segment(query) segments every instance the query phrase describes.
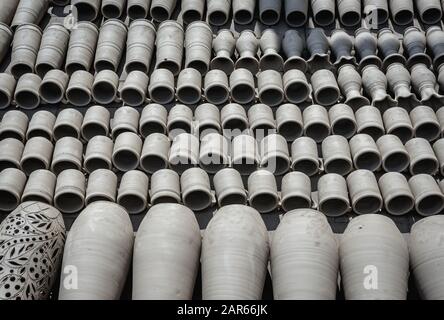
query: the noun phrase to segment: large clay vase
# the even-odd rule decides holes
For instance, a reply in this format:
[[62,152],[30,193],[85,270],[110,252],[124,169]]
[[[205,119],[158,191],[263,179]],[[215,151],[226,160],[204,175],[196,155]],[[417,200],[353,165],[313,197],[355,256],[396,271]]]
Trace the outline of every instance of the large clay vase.
[[58,274],[58,270],[60,266],[65,239],[65,226],[61,213],[53,207],[47,204],[39,202],[24,202],[5,218],[0,226],[0,300],[33,300],[48,299],[52,288]]
[[338,271],[339,265],[338,244],[325,216],[319,211],[308,209],[298,209],[286,213],[273,235],[271,243],[271,265],[274,299],[279,300],[295,299],[312,300],[334,300],[336,296]]
[[263,291],[267,269],[269,250],[269,243],[268,234],[264,223],[258,212],[253,208],[241,205],[229,205],[218,210],[208,225],[203,237],[201,261],[202,267],[202,299],[207,300],[256,300],[261,299]]
[[114,203],[102,201],[96,201],[82,211],[73,224],[67,237],[63,260],[62,274],[60,282],[59,300],[115,300],[119,299],[126,280],[130,264],[134,237],[131,223],[128,213],[120,206]]
[[185,206],[177,204],[157,204],[150,209],[140,225],[135,239],[133,265],[133,290],[132,299],[137,300],[188,300],[192,299],[195,282],[198,270],[201,244],[200,228],[193,212]]

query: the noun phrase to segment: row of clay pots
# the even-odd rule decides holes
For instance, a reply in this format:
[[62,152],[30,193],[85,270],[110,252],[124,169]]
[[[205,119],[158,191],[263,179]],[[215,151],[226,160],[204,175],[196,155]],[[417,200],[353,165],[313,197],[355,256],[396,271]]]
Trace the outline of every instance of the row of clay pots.
[[[274,70],[261,71],[255,78],[251,72],[243,68],[234,70],[229,77],[220,70],[210,70],[203,79],[200,73],[194,68],[183,69],[179,74],[176,85],[174,75],[167,69],[156,69],[149,78],[145,73],[136,70],[129,73],[123,83],[119,86],[119,76],[112,70],[102,70],[94,76],[86,71],[76,71],[70,76],[59,70],[50,70],[42,80],[37,74],[26,73],[17,81],[7,73],[0,74],[0,108],[7,108],[13,100],[20,107],[26,109],[34,109],[42,103],[60,103],[64,98],[73,105],[82,107],[90,104],[93,100],[100,104],[107,104],[117,101],[118,97],[126,104],[132,106],[141,106],[150,98],[153,103],[166,104],[173,102],[176,98],[179,102],[189,105],[199,104],[203,98],[210,103],[220,105],[230,102],[244,104],[254,103],[257,97],[260,102],[273,107],[281,104],[285,101],[296,104],[309,104],[313,101],[323,106],[331,106],[341,101],[351,106],[354,110],[370,104],[382,110],[397,106],[410,110],[419,105],[428,105],[436,110],[444,104],[444,97],[436,90],[437,84],[434,74],[425,64],[420,63],[413,65],[410,72],[400,63],[393,63],[388,66],[385,74],[374,64],[367,65],[362,71],[362,77],[353,65],[347,64],[340,66],[337,79],[333,72],[323,69],[314,72],[309,83],[305,74],[299,70],[289,70],[284,75]],[[412,91],[413,87],[419,98]]]
[[[0,249],[5,254],[27,243],[28,249],[23,256],[8,256],[9,264],[1,264],[8,283],[0,288],[0,299],[47,299],[57,276],[63,252],[62,271],[58,298],[64,300],[78,299],[95,300],[120,298],[133,259],[133,299],[192,299],[199,263],[202,267],[202,299],[261,299],[269,260],[275,299],[335,299],[340,274],[340,285],[347,299],[406,299],[409,274],[409,261],[422,299],[442,299],[444,295],[442,270],[435,265],[444,255],[440,241],[444,230],[443,216],[436,216],[423,219],[413,225],[408,245],[392,220],[384,216],[371,214],[353,218],[338,241],[325,217],[315,210],[305,209],[291,211],[285,215],[270,240],[263,220],[254,209],[239,205],[227,206],[217,211],[202,236],[192,210],[178,204],[160,204],[151,208],[142,222],[134,239],[133,228],[127,213],[123,208],[110,202],[99,201],[88,206],[75,221],[65,242],[65,231],[61,213],[52,207],[40,202],[24,202],[0,224],[5,246]],[[25,257],[34,258],[29,272],[21,272]],[[16,268],[14,261],[21,261]]]
[[[343,235],[337,240],[324,216],[315,210],[305,209],[286,213],[270,240],[263,221],[254,209],[238,205],[227,206],[217,211],[201,237],[197,221],[190,210],[177,204],[160,204],[150,209],[138,230],[134,243],[132,299],[192,299],[200,259],[202,270],[202,298],[206,300],[219,299],[241,300],[262,298],[268,261],[271,260],[271,274],[275,299],[335,299],[339,273],[346,299],[406,299],[408,284],[410,259],[423,298],[442,298],[442,272],[432,265],[432,259],[442,259],[443,252],[438,240],[443,231],[441,217],[427,218],[413,226],[410,256],[407,243],[391,219],[381,215],[368,214],[352,219]],[[66,242],[63,265],[77,267],[79,276],[77,290],[70,290],[63,285],[66,275],[62,275],[59,299],[119,299],[131,264],[132,228],[124,210],[117,206],[100,202],[86,208],[74,223]],[[428,271],[436,275],[433,285]],[[110,237],[115,231],[120,237]],[[115,282],[106,281],[112,276]],[[422,235],[427,233],[427,243]],[[430,227],[436,221],[440,223]]]

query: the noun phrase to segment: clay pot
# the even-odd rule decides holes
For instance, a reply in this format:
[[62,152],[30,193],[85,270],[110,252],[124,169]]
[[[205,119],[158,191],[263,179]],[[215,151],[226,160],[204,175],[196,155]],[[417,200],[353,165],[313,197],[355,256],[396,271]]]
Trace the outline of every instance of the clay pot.
[[359,73],[353,65],[349,64],[345,64],[338,68],[338,76],[337,81],[340,88],[346,99],[344,103],[356,110],[363,106],[370,105],[370,103],[368,99],[362,95],[362,79]]
[[150,83],[148,89],[151,100],[156,103],[165,105],[171,102],[175,97],[174,93],[175,91],[175,82],[173,73],[167,69],[157,69],[152,72],[151,77]]
[[444,139],[438,139],[433,145],[433,149],[437,159],[438,159],[439,163],[439,167],[441,175],[444,171]]
[[42,80],[38,75],[31,73],[27,73],[19,78],[15,91],[14,95],[14,99],[19,107],[29,110],[37,108],[40,104],[40,99],[39,90]]
[[226,105],[222,108],[220,113],[221,123],[223,130],[225,135],[236,136],[234,135],[240,134],[248,128],[249,124],[247,115],[245,109],[240,105],[236,103],[231,103]]
[[101,0],[71,0],[71,5],[73,5],[77,10],[78,17],[80,21],[85,21],[83,20],[91,21],[95,20],[100,10]]
[[282,58],[279,53],[281,46],[281,38],[279,34],[273,29],[270,28],[263,31],[260,40],[260,46],[262,54],[260,60],[260,68],[262,71],[269,70],[274,70],[282,73],[284,66],[284,62]]
[[284,92],[282,78],[281,74],[277,71],[273,70],[266,70],[259,73],[257,77],[258,89],[258,94],[259,100],[263,103],[273,107],[281,104],[284,99]]
[[152,205],[164,203],[181,203],[180,177],[175,171],[168,169],[162,169],[155,172],[151,177],[151,182],[150,197]]
[[88,205],[94,202],[100,202],[105,201],[114,202],[116,201],[117,185],[117,178],[116,174],[112,171],[107,169],[98,169],[90,173],[88,180],[85,199],[86,205]]
[[93,106],[89,107],[85,114],[81,128],[81,132],[82,138],[88,141],[93,137],[99,135],[107,136],[109,132],[110,122],[110,115],[109,111],[105,108],[101,106]]
[[269,251],[269,238],[263,221],[255,209],[240,205],[230,205],[219,209],[208,225],[203,237],[201,261],[202,267],[202,296],[203,300],[224,299],[233,299],[240,300],[261,298],[265,280]]
[[[99,34],[99,30],[95,24],[88,22],[78,22],[72,31],[70,37],[66,59],[65,68],[66,72],[70,75],[79,70],[89,71],[93,63],[95,53]],[[72,4],[78,8],[80,7],[86,11],[89,7],[100,3],[100,0],[94,0],[95,2],[89,2],[82,0],[77,0],[76,5],[73,0]],[[78,10],[80,16],[82,15],[81,10]]]
[[335,29],[332,33],[330,37],[330,45],[331,49],[335,56],[336,60],[334,64],[337,68],[345,64],[356,64],[356,61],[352,54],[353,46],[353,38],[347,34],[344,30],[340,29]]
[[305,47],[305,40],[303,36],[296,30],[289,29],[285,32],[282,41],[282,48],[287,58],[284,64],[284,72],[293,69],[297,69],[305,73],[308,67],[306,61],[302,57],[302,53]]
[[355,112],[355,116],[357,124],[357,133],[365,133],[371,136],[375,140],[385,134],[385,130],[382,118],[381,113],[377,107],[371,106],[364,106],[359,109]]
[[181,4],[181,9],[182,17],[183,21],[187,24],[189,24],[195,21],[199,21],[204,20],[203,17],[204,19],[205,0],[183,0]]
[[122,106],[115,111],[113,119],[111,121],[111,135],[114,139],[119,135],[124,132],[129,132],[138,133],[138,128],[140,115],[138,111],[132,107]]
[[258,141],[270,134],[275,133],[276,129],[276,126],[272,109],[268,105],[264,104],[255,104],[248,109],[248,117],[250,129]]
[[236,204],[243,205],[247,204],[247,194],[240,173],[236,170],[232,168],[226,168],[219,171],[214,175],[213,180],[214,186],[219,207]]
[[130,19],[134,20],[139,19],[144,19],[148,16],[151,3],[151,1],[149,0],[128,0],[127,3],[127,15]]
[[232,146],[231,155],[232,167],[238,171],[242,175],[248,175],[252,174],[256,170],[260,163],[259,149],[257,142],[255,138],[249,135],[245,134],[241,134],[232,139]]
[[181,174],[189,168],[197,166],[198,162],[199,152],[199,140],[195,136],[188,133],[182,133],[174,137],[171,147],[169,155],[169,161],[171,169]]
[[229,165],[229,153],[230,149],[228,140],[223,136],[218,133],[210,133],[201,138],[201,142],[199,160],[199,166],[207,172],[207,173],[214,174],[221,170]]
[[421,104],[420,103],[415,94],[411,92],[411,79],[410,74],[407,70],[402,63],[392,63],[387,67],[386,74],[387,81],[391,91],[395,94],[395,98],[399,105],[408,110],[412,109]]
[[39,169],[34,171],[30,174],[22,195],[21,200],[22,203],[27,201],[38,202],[42,202],[48,204],[52,204],[55,189],[56,181],[56,177],[51,171],[43,169]]
[[292,27],[300,27],[304,25],[307,21],[308,17],[308,12],[309,2],[308,0],[298,1],[297,2],[289,0],[285,0],[285,19],[288,25]]
[[197,70],[193,68],[187,68],[182,70],[179,74],[178,78],[177,83],[176,95],[179,101],[185,104],[189,105],[193,105],[197,103],[201,100],[202,78],[201,73]]
[[11,110],[4,113],[2,120],[0,123],[0,140],[8,138],[13,138],[18,140],[24,143],[29,120],[27,115],[23,112],[16,110]]
[[410,117],[412,124],[415,136],[426,139],[428,141],[433,141],[437,139],[440,135],[441,128],[437,117],[433,109],[427,106],[416,106],[410,113]]
[[426,47],[426,38],[425,34],[418,28],[414,26],[411,26],[404,30],[403,41],[403,45],[405,53],[408,58],[407,65],[408,68],[412,68],[416,64],[420,63],[430,67],[431,63],[431,58],[425,53]]
[[19,140],[11,138],[7,138],[0,141],[0,150],[2,150],[0,157],[0,171],[4,170],[8,168],[13,168],[20,169],[20,161],[24,148],[23,143]]
[[[175,76],[179,74],[182,64],[184,37],[184,31],[182,26],[178,22],[171,20],[166,20],[160,24],[157,31],[156,44],[156,63],[155,68],[160,69],[164,68],[170,70]],[[151,7],[151,11],[153,11],[153,4]],[[154,0],[160,3],[162,1]]]
[[132,170],[125,173],[122,177],[118,191],[117,202],[120,205],[130,214],[137,214],[142,212],[146,209],[148,202],[148,189],[149,181],[148,177],[145,173],[136,170]]
[[139,165],[140,156],[142,148],[142,141],[140,137],[136,134],[132,132],[123,132],[116,138],[113,150],[112,159],[113,165],[119,170],[125,172],[136,169]]
[[159,170],[168,168],[168,158],[170,147],[170,142],[169,138],[165,135],[160,133],[152,133],[145,139],[142,150],[141,154],[140,165],[143,170],[151,174]]
[[415,199],[415,208],[418,214],[425,216],[429,216],[437,214],[441,212],[444,208],[444,196],[440,187],[436,181],[433,177],[427,174],[417,174],[419,175],[412,176],[409,180],[409,185],[413,195]]
[[377,66],[373,65],[368,65],[362,69],[362,78],[363,86],[366,92],[372,99],[372,105],[381,110],[385,110],[391,107],[397,106],[397,101],[391,98],[387,93],[387,89],[388,83],[387,79],[385,75]]
[[20,203],[22,195],[26,182],[27,177],[23,172],[18,169],[14,168],[6,168],[0,172],[0,193],[1,197],[0,204],[0,211],[11,211],[15,209]]
[[444,34],[440,27],[434,26],[427,29],[426,36],[427,47],[430,49],[433,55],[433,65],[435,70],[438,70],[440,65],[444,62],[444,42],[442,39]]
[[148,89],[148,84],[149,80],[148,76],[144,73],[136,70],[129,73],[125,81],[120,89],[120,96],[124,103],[130,106],[134,107],[142,105],[146,101]]
[[378,49],[381,54],[383,58],[383,68],[385,69],[393,63],[399,63],[405,66],[406,62],[406,59],[400,52],[401,43],[399,37],[393,33],[391,29],[387,28],[382,28],[378,33]]
[[378,182],[381,193],[384,200],[384,204],[385,208],[390,214],[397,215],[402,215],[407,213],[413,209],[414,205],[414,198],[409,186],[407,179],[402,174],[395,172],[391,172],[385,174],[381,176]]
[[101,169],[106,169],[111,170],[112,166],[112,161],[113,141],[109,138],[105,136],[95,136],[89,140],[86,148],[83,165],[86,172],[91,173],[96,170]]
[[165,107],[159,104],[152,103],[147,105],[142,111],[140,118],[139,129],[140,134],[145,138],[153,133],[159,133],[166,134],[167,117],[168,113]]
[[193,212],[187,208],[178,204],[160,204],[151,208],[142,222],[137,233],[134,245],[133,272],[133,286],[132,297],[136,300],[190,300],[193,295],[194,286],[198,271],[201,242],[201,236],[199,226]]
[[440,245],[440,240],[442,236],[444,226],[442,216],[426,217],[418,221],[412,226],[409,241],[410,263],[420,297],[425,300],[442,300],[444,296],[443,287],[443,278],[437,265],[443,258],[443,251]]
[[13,29],[17,28],[17,29],[21,26],[25,24],[31,24],[38,25],[44,16],[49,6],[50,0],[20,0],[16,8],[14,17],[12,21],[11,26]]
[[[405,300],[407,296],[409,269],[409,260],[407,243],[402,235],[392,220],[386,216],[375,214],[369,214],[352,219],[348,225],[343,235],[340,239],[339,250],[341,275],[344,288],[345,298],[349,300],[375,300],[379,299],[400,300]],[[377,285],[368,278],[372,272],[377,272],[378,278]]]
[[337,135],[333,135],[325,138],[322,142],[322,152],[325,172],[330,173],[337,173],[344,176],[353,170],[353,163],[351,158],[350,149],[347,139],[342,136]]
[[54,203],[55,207],[63,213],[76,213],[83,209],[85,201],[86,181],[85,177],[82,172],[74,169],[68,169],[60,173],[57,179],[56,188],[55,186]]
[[411,122],[409,114],[404,108],[398,107],[389,108],[389,109],[383,113],[383,118],[384,126],[386,129],[387,134],[391,134],[396,136],[404,143],[411,139],[413,136],[413,126]]
[[69,102],[75,106],[82,107],[87,106],[92,100],[92,89],[94,81],[94,76],[90,73],[86,71],[80,70],[74,72],[71,76],[66,92],[66,97]]
[[365,66],[370,65],[375,65],[378,67],[382,67],[382,62],[376,54],[377,50],[377,38],[367,29],[363,28],[359,28],[355,33],[355,41],[354,45],[357,56],[359,56],[359,69],[362,70]]
[[51,24],[44,30],[36,60],[35,70],[38,75],[43,78],[49,70],[57,69],[61,69],[67,51],[70,34],[68,30],[61,24]]
[[255,98],[255,84],[254,80],[253,75],[249,70],[242,68],[233,71],[231,74],[229,79],[230,81],[231,96],[234,102],[241,104],[246,104],[252,102]]
[[353,160],[354,165],[356,169],[364,169],[375,172],[374,171],[378,170],[382,162],[380,152],[374,140],[369,135],[365,134],[358,134],[353,137],[350,141],[350,149]]
[[213,197],[211,192],[210,181],[208,174],[200,168],[190,168],[182,173],[180,180],[182,195],[182,199],[184,204],[189,208],[194,211],[201,211],[209,207],[212,203]]
[[118,18],[122,15],[126,5],[127,0],[102,0],[101,11],[103,16],[108,19],[117,18]]
[[65,226],[61,213],[52,206],[39,202],[33,201],[25,202],[20,205],[4,219],[0,226],[4,246],[1,250],[1,254],[5,255],[22,250],[20,255],[12,255],[1,263],[2,268],[1,277],[8,283],[0,288],[0,300],[43,300],[48,299],[58,276],[65,240]]
[[214,58],[211,61],[211,69],[216,69],[221,70],[228,75],[234,70],[234,63],[232,57],[234,53],[236,41],[232,33],[229,29],[221,29],[213,40],[212,46],[215,54]]
[[439,94],[436,90],[437,85],[435,76],[431,70],[424,64],[418,63],[411,67],[411,73],[412,83],[413,87],[417,93],[421,96],[421,104],[429,106],[436,110],[442,106],[444,102],[444,96]]
[[276,111],[276,122],[277,132],[285,138],[288,142],[292,142],[301,136],[303,131],[302,114],[299,108],[295,105],[287,103],[280,106]]
[[197,21],[188,25],[185,35],[185,68],[191,68],[196,69],[201,75],[205,75],[209,68],[212,50],[212,46],[213,36],[212,30],[209,25],[205,22],[201,21]]
[[352,138],[355,134],[357,129],[357,125],[353,109],[346,104],[336,104],[330,108],[328,112],[330,121],[332,134],[336,135],[340,135],[348,139]]
[[168,1],[160,0],[152,0],[150,10],[150,15],[155,21],[160,22],[170,19],[171,16],[176,6],[176,0],[166,0]]
[[[77,271],[77,290],[72,290],[64,285],[68,279],[68,274],[62,275],[59,291],[58,300],[115,300],[119,299],[126,280],[131,261],[131,257],[134,238],[133,229],[128,214],[121,206],[108,202],[100,201],[86,207],[76,219],[70,230],[66,241],[63,259],[62,271],[69,266],[74,266]],[[114,281],[108,281],[111,277]]]
[[238,58],[235,65],[236,70],[241,68],[246,69],[254,75],[258,73],[259,69],[259,62],[257,58],[258,49],[259,45],[259,41],[253,31],[246,29],[241,32],[236,42],[236,50],[238,54]]
[[192,109],[184,105],[178,104],[171,108],[168,115],[168,119],[167,128],[168,134],[171,139],[182,133],[192,133],[193,125],[193,114]]
[[392,17],[393,21],[398,25],[407,25],[411,23],[413,21],[414,17],[414,11],[413,2],[412,0],[402,1],[390,0],[389,2],[390,10]]
[[66,108],[59,112],[54,125],[53,132],[54,140],[58,140],[64,137],[72,137],[80,140],[81,132],[81,127],[83,120],[83,115],[78,111],[72,108]]
[[0,110],[3,109],[7,108],[11,103],[13,99],[14,93],[16,86],[16,81],[12,75],[5,73],[0,73]]
[[312,203],[311,196],[311,182],[309,177],[303,173],[299,172],[291,172],[284,175],[282,180],[281,189],[281,205],[282,209],[288,212],[296,209],[305,208],[310,208]]
[[233,18],[236,23],[241,25],[245,25],[251,23],[253,20],[255,12],[255,8],[256,2],[255,0],[249,0],[245,1],[241,0],[235,0],[232,2],[233,12]]
[[412,175],[419,174],[423,173],[432,175],[436,174],[439,168],[439,163],[431,146],[428,141],[422,138],[413,138],[406,143],[405,146],[410,158],[410,172]]
[[358,214],[370,214],[378,212],[382,208],[383,201],[378,185],[377,181],[373,173],[369,170],[359,169],[360,170],[353,171],[346,179],[352,205],[353,211]]
[[75,138],[69,137],[65,137],[58,140],[55,145],[52,160],[51,166],[51,170],[57,175],[63,171],[69,169],[74,169],[81,170],[83,157],[83,145],[81,141]]
[[308,29],[308,34],[306,40],[306,45],[311,58],[307,62],[308,66],[311,73],[324,69],[332,69],[330,58],[328,53],[329,49],[329,43],[328,39],[325,34],[324,30],[320,28]]
[[278,176],[282,175],[288,171],[290,167],[291,160],[287,142],[283,136],[276,134],[270,134],[262,139],[260,145],[260,149],[261,167],[269,171]]
[[330,173],[328,174],[322,175],[318,181],[317,190],[318,188],[318,206],[319,210],[327,216],[333,217],[337,217],[343,215],[349,211],[350,211],[350,201],[348,196],[348,192],[347,185],[345,178],[338,174],[334,173]]
[[0,14],[0,23],[2,23],[9,26],[13,18],[20,0],[8,0],[3,4],[2,11]]
[[420,17],[423,22],[427,24],[434,24],[441,20],[442,16],[442,11],[439,0],[420,0],[415,2]]
[[323,107],[319,105],[312,105],[304,109],[303,114],[304,131],[304,135],[313,139],[318,143],[322,142],[330,133],[331,131],[330,123],[327,110]]
[[337,0],[337,4],[339,19],[342,24],[347,27],[355,26],[361,22],[361,11],[362,13],[361,4],[361,0]]
[[60,70],[54,69],[47,72],[42,80],[39,88],[39,92],[41,99],[47,103],[51,104],[55,104],[60,103],[64,99],[66,90],[68,86],[69,80],[69,76],[64,72]]
[[[132,22],[129,27],[127,36],[126,47],[126,56],[125,69],[127,73],[137,70],[146,73],[150,71],[151,61],[154,51],[154,47],[156,35],[156,31],[154,26],[150,21],[141,19]],[[146,2],[138,4],[139,5],[134,4],[133,10],[147,4]],[[130,2],[128,2],[128,11],[131,12]],[[144,10],[147,11],[148,7]]]
[[313,95],[316,102],[323,106],[330,106],[338,102],[340,95],[340,91],[334,75],[331,71],[327,70],[319,70],[312,74],[311,79],[311,83],[313,90]]
[[293,142],[291,146],[291,157],[292,161],[291,168],[295,171],[299,171],[304,173],[309,176],[315,175],[319,170],[320,163],[318,153],[318,149],[316,143],[316,141],[308,137],[300,137]]
[[114,71],[110,70],[102,70],[95,75],[92,90],[92,95],[95,101],[98,103],[106,105],[112,103],[116,98],[118,93],[119,81],[119,77]]
[[217,26],[221,26],[228,22],[231,5],[231,0],[207,0],[207,20],[208,20],[210,24]]
[[311,6],[313,14],[313,18],[314,22],[320,26],[324,27],[330,25],[334,22],[335,18],[335,3],[331,1],[319,0],[311,0]]
[[206,74],[204,82],[204,91],[205,97],[208,102],[216,105],[220,105],[224,103],[229,99],[230,95],[230,90],[227,76],[222,70],[214,69],[216,70],[211,70]]
[[34,113],[29,124],[28,129],[26,135],[26,139],[29,140],[29,139],[37,136],[45,138],[52,142],[53,134],[53,130],[56,118],[51,112],[42,110]]
[[41,137],[35,137],[30,139],[26,142],[20,162],[20,165],[23,171],[29,176],[33,171],[40,169],[48,169],[51,163],[53,152],[53,145],[50,141],[45,138]]
[[307,299],[322,300],[334,300],[336,296],[338,271],[339,267],[338,246],[334,235],[325,217],[318,211],[307,209],[300,209],[286,213],[272,237],[270,256],[271,260],[271,269],[273,280],[273,292],[275,300],[303,300]]
[[250,206],[256,209],[260,213],[268,213],[274,210],[278,207],[279,203],[279,195],[278,195],[276,179],[272,173],[266,170],[259,170],[252,173],[248,178],[248,184],[249,202]]
[[401,172],[405,170],[409,167],[410,159],[409,155],[405,147],[400,139],[396,136],[391,134],[387,134],[380,137],[376,142],[381,155],[382,163],[382,168],[387,172]]
[[302,71],[295,69],[291,69],[284,73],[282,81],[285,93],[286,100],[292,103],[297,104],[310,100],[311,89],[308,83],[306,76]]
[[376,24],[378,25],[382,25],[386,23],[389,17],[389,10],[387,0],[364,0],[364,6],[363,4],[365,14],[367,18],[372,19],[371,21]]
[[1,22],[1,15],[0,17],[0,61],[1,63],[9,50],[11,42],[13,38],[13,34],[9,26]]
[[259,0],[259,18],[262,23],[266,25],[274,25],[278,23],[280,19],[281,10],[282,6],[282,1]]

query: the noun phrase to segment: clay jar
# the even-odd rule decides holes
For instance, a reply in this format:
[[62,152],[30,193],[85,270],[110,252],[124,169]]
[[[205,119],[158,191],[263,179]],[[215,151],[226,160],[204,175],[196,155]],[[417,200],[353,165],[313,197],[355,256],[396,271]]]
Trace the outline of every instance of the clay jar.
[[200,230],[196,218],[191,210],[179,204],[158,204],[151,208],[143,220],[138,230],[134,246],[133,271],[133,288],[132,297],[136,300],[156,300],[160,299],[167,300],[190,300],[193,295],[194,286],[198,270],[201,242]]
[[255,209],[240,205],[229,205],[218,210],[208,225],[203,237],[201,261],[202,267],[202,296],[204,300],[227,299],[241,300],[246,299],[261,299],[265,280],[269,251],[269,243],[268,234],[263,221]]
[[63,271],[70,266],[75,266],[78,273],[77,284],[77,289],[73,290],[64,285],[70,273],[63,273],[58,296],[59,300],[112,300],[119,299],[126,280],[130,264],[134,237],[133,230],[128,214],[123,208],[116,204],[109,202],[100,201],[92,204],[82,211],[73,224],[67,237],[63,259]]
[[[4,256],[10,253],[21,251],[20,255],[11,255],[0,263],[1,268],[0,275],[5,283],[0,290],[0,300],[44,300],[49,298],[53,286],[57,278],[62,256],[65,240],[65,226],[61,213],[53,207],[41,202],[32,201],[23,203],[4,219],[0,226],[2,246],[0,253]],[[27,248],[26,250],[20,248]]]
[[307,209],[299,209],[286,213],[273,235],[270,254],[273,283],[273,292],[275,300],[285,300],[289,299],[302,300],[308,299],[323,300],[334,300],[336,296],[337,280],[339,265],[338,246],[334,235],[325,217],[318,211]]

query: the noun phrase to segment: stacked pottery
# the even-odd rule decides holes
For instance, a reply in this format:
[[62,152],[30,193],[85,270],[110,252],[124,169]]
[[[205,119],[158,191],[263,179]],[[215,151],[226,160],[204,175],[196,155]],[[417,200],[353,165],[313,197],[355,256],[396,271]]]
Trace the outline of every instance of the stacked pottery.
[[368,214],[352,219],[340,239],[339,251],[341,275],[346,300],[405,300],[407,296],[407,291],[409,272],[409,255],[406,241],[394,223],[390,218],[376,214]]
[[158,204],[151,208],[142,222],[138,230],[134,246],[133,271],[133,299],[138,300],[159,300],[179,300],[192,298],[198,269],[201,244],[201,238],[199,226],[193,213],[190,209],[178,204]]
[[[67,238],[63,259],[63,271],[60,283],[59,300],[112,300],[119,299],[126,280],[130,264],[134,237],[132,225],[127,212],[120,206],[111,202],[99,201],[90,205],[82,211],[73,224]],[[76,277],[74,282],[73,277]]]
[[440,300],[444,299],[444,275],[442,271],[442,264],[444,260],[444,248],[442,240],[444,236],[444,216],[434,216],[425,218],[417,222],[412,226],[409,243],[411,266],[417,287],[420,295],[422,299],[431,300]]
[[65,226],[61,213],[52,206],[39,202],[23,202],[10,214],[3,221],[0,226],[0,241],[2,245],[0,249],[0,276],[2,284],[0,288],[0,300],[39,300],[49,298],[53,285],[56,280],[61,261],[65,238]]
[[254,209],[243,205],[229,205],[218,210],[208,225],[203,237],[201,263],[202,267],[202,297],[206,300],[256,300],[261,298],[264,286],[267,269],[269,249],[269,243],[268,234],[264,223],[258,212]]
[[335,236],[324,215],[317,211],[309,209],[298,209],[286,213],[273,235],[271,243],[271,268],[273,283],[273,293],[276,300],[296,299],[323,300],[334,300],[336,296],[337,282],[339,264],[338,247]]

